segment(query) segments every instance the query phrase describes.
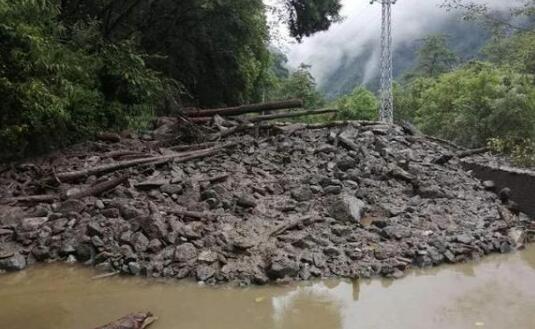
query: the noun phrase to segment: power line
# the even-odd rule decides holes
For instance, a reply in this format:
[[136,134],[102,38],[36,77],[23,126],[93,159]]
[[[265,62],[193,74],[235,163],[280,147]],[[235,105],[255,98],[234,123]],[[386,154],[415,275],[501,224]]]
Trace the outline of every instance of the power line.
[[380,97],[381,101],[380,120],[387,123],[393,123],[394,106],[393,105],[393,89],[392,48],[392,5],[396,3],[397,0],[371,0],[370,4],[377,2],[382,4],[381,42],[380,75]]

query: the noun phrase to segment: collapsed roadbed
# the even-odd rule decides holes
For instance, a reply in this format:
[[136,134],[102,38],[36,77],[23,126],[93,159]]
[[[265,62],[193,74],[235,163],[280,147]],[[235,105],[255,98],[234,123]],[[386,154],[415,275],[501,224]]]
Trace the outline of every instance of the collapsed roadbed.
[[[477,179],[464,170],[456,154],[464,154],[449,144],[412,134],[402,127],[370,122],[334,122],[325,125],[281,124],[255,127],[263,131],[256,139],[246,133],[250,126],[234,127],[218,133],[208,142],[184,145],[169,145],[157,136],[138,138],[100,138],[106,141],[88,142],[49,156],[6,167],[0,172],[0,270],[20,270],[34,263],[60,260],[90,264],[106,272],[181,279],[190,278],[208,283],[235,282],[246,284],[263,284],[272,281],[338,277],[349,278],[384,276],[397,278],[413,266],[429,266],[466,261],[494,252],[511,252],[533,238],[535,230],[532,219],[510,207],[507,199],[501,200]],[[176,123],[168,123],[154,131],[168,131]]]

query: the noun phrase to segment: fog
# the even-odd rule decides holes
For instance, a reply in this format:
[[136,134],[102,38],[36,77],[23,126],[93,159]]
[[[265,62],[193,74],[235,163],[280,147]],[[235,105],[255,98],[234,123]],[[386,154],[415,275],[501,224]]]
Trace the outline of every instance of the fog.
[[[355,59],[367,62],[358,69],[363,72],[358,73],[364,83],[376,77],[379,58],[381,11],[381,5],[377,3],[371,6],[369,0],[342,0],[343,6],[342,14],[346,19],[342,22],[334,25],[327,31],[318,33],[308,38],[304,39],[302,43],[290,42],[285,48],[288,58],[288,66],[295,67],[302,63],[311,65],[311,71],[320,86],[328,80],[329,76],[335,71],[356,69],[351,67],[355,63]],[[428,34],[442,31],[445,25],[460,24],[459,13],[448,12],[439,6],[444,0],[398,0],[393,9],[393,47],[394,51],[401,49],[409,43],[413,43]],[[492,8],[501,8],[506,7],[518,0],[505,1],[501,0],[478,1],[487,4]]]

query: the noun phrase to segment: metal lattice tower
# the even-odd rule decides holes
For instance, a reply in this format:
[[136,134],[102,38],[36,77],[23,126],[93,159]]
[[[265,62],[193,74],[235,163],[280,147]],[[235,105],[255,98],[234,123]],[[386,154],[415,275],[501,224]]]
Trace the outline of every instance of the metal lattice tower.
[[391,9],[393,4],[395,4],[397,0],[372,0],[371,4],[378,2],[382,4],[382,18],[381,35],[380,78],[380,97],[381,101],[380,120],[387,123],[393,123],[394,112],[393,99],[393,93],[392,89],[393,83],[392,60],[392,13]]

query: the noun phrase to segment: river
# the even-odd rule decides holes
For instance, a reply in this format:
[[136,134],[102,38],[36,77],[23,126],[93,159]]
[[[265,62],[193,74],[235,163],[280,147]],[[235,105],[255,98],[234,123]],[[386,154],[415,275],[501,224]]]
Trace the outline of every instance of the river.
[[202,286],[192,283],[171,281],[165,282],[126,277],[114,277],[103,279],[94,279],[96,272],[87,268],[57,264],[35,266],[21,273],[0,275],[0,329],[91,329],[132,312],[151,311],[160,318],[151,328],[156,329],[258,329],[265,328],[288,329],[404,329],[425,329],[504,328],[535,329],[535,245],[524,251],[512,254],[490,256],[480,262],[426,269],[413,271],[401,280],[327,281],[276,286],[239,288]]

